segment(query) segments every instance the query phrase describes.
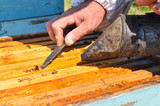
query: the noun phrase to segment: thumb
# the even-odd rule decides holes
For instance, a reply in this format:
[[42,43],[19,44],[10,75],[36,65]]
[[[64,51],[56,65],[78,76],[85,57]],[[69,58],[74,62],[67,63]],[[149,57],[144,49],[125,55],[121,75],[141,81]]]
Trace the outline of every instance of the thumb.
[[93,31],[92,29],[94,28],[91,28],[91,25],[88,25],[88,23],[84,21],[85,22],[83,22],[77,27],[70,32],[66,35],[65,40],[66,45],[70,46],[71,45],[81,38],[82,37],[87,34]]

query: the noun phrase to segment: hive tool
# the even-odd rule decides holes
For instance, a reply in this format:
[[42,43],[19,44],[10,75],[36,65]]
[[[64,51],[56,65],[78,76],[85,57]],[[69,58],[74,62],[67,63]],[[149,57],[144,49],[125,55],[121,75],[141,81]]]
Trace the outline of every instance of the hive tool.
[[[56,57],[65,46],[65,44],[61,45],[63,46],[57,47],[56,47],[52,53],[47,57],[43,64],[42,69],[43,69]],[[134,0],[125,0],[123,1],[124,7],[122,14],[123,12],[124,14],[127,13],[133,1]],[[89,47],[82,55],[82,60],[87,60],[87,58],[90,58],[88,54],[92,53],[88,51],[92,50],[91,49],[91,47]],[[118,17],[117,13],[118,15],[120,11],[121,11],[123,10],[119,10],[115,12],[117,14],[113,14],[113,16],[112,20],[110,20],[110,23],[113,23],[111,21],[113,21]],[[98,38],[100,39],[103,35],[102,35]],[[96,42],[94,45],[97,44]],[[101,50],[100,48],[99,50]]]
[[66,45],[64,42],[60,47],[58,46],[53,50],[51,54],[47,57],[42,66],[42,70],[47,66],[49,65],[47,64],[51,64],[50,63],[61,51]]

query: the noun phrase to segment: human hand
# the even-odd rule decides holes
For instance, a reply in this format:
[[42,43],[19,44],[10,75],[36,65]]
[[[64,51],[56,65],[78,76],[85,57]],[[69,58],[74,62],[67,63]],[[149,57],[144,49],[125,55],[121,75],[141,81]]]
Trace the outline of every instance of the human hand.
[[[50,37],[53,41],[57,41],[57,46],[61,46],[63,42],[64,36],[65,36],[65,43],[69,46],[71,45],[83,36],[95,30],[101,22],[102,21],[105,14],[105,11],[103,7],[98,3],[94,1],[90,0],[85,2],[84,3],[77,7],[72,8],[69,10],[65,12],[61,15],[53,19],[48,22],[47,22],[46,26],[48,33]],[[69,31],[66,35],[64,35],[65,30],[67,30],[67,27],[71,25],[76,25],[76,26],[73,30]]]
[[142,6],[149,6],[156,14],[160,15],[160,2],[156,2],[159,0],[137,0],[136,3],[137,5]]

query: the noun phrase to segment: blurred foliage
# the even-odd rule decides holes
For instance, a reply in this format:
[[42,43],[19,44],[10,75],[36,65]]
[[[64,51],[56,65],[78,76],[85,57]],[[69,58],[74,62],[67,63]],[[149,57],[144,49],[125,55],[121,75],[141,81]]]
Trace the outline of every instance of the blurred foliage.
[[[136,4],[136,0],[134,0],[134,1],[129,11],[129,14],[135,15],[140,14],[144,14],[148,12],[152,12],[152,10],[147,6],[137,6]],[[69,10],[67,9],[71,8],[71,0],[64,0],[64,11]]]
[[129,14],[135,15],[140,14],[144,14],[148,12],[152,12],[152,10],[147,6],[137,6],[136,4],[136,0],[134,0],[134,1],[129,11]]
[[69,10],[67,9],[71,8],[71,0],[64,0],[64,11]]

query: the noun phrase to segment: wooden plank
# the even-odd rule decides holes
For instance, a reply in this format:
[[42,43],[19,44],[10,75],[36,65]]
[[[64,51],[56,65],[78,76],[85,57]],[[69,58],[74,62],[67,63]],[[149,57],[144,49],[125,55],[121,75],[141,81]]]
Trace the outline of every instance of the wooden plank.
[[[127,77],[126,78],[126,74],[118,75],[120,76],[113,77],[109,79],[109,78],[103,80],[106,84],[113,83],[117,83],[122,81],[123,79],[123,81],[132,82],[132,81],[145,79],[151,77],[152,77],[152,73],[145,70],[137,70],[139,71],[135,71],[131,73],[127,73]],[[142,75],[143,74],[145,75]]]
[[11,37],[0,37],[0,43],[3,42],[13,41],[13,38]]
[[23,45],[23,43],[17,41],[14,41],[10,42],[1,42],[0,44],[0,48],[12,47],[15,46],[19,45]]
[[[24,43],[26,39],[26,41],[30,40],[35,39],[35,38],[41,40],[38,38],[44,37],[48,37],[49,39],[49,36],[47,32],[42,32],[44,33],[29,34],[23,35],[11,36],[12,39],[18,41],[24,40]],[[93,39],[97,38],[99,35],[98,33],[93,32],[89,34],[84,36],[81,38],[80,39],[80,40]],[[1,36],[0,40],[2,38]]]
[[144,69],[150,72],[152,72],[153,75],[160,75],[160,65],[155,66]]
[[106,99],[101,101],[99,101],[95,103],[88,104],[87,106],[101,106],[105,104],[107,106],[147,106],[145,105],[150,106],[158,106],[160,103],[159,99],[160,97],[160,92],[158,92],[160,89],[160,85],[155,85],[148,87],[149,88],[142,89],[135,91],[128,92],[124,94],[117,96],[117,95],[111,98]]
[[[11,91],[7,90],[1,91],[2,94],[0,98],[1,98],[1,100],[2,104],[7,102],[8,104],[24,105],[29,103],[33,105],[47,104],[56,105],[63,105],[77,102],[81,100],[88,99],[91,97],[93,97],[107,93],[108,93],[119,90],[125,89],[132,86],[129,83],[137,82],[133,84],[136,85],[140,84],[140,81],[148,78],[152,77],[152,73],[142,70],[138,70],[140,71],[130,72],[131,73],[122,74],[118,76],[111,77],[93,81],[86,83],[80,84],[74,85],[76,86],[65,87],[61,89],[59,89],[59,83],[53,86],[54,81],[53,83],[52,81],[46,83],[42,83],[39,85],[47,87],[47,89],[36,87],[32,91],[33,88],[24,89],[25,87],[11,89]],[[8,101],[10,100],[8,99],[13,99],[13,95],[15,91],[16,93],[17,99]],[[6,98],[4,98],[3,93],[8,95],[8,97]],[[57,90],[53,90],[53,87],[54,87],[58,88]],[[66,83],[65,80],[60,80],[65,82],[64,84],[66,84]],[[119,83],[121,85],[115,85],[115,83],[117,84]],[[49,88],[50,90],[52,86],[52,91],[49,91]],[[34,85],[29,85],[31,86],[36,86]],[[121,89],[117,89],[117,87],[119,88]],[[41,90],[44,89],[45,91]],[[49,83],[50,87],[48,85]],[[11,92],[12,94],[12,95],[10,94]],[[62,85],[65,86],[67,85]],[[32,93],[33,95],[30,94]],[[21,101],[26,101],[24,102]],[[117,81],[118,78],[118,82]]]
[[[35,48],[18,51],[11,51],[11,52],[9,50],[5,53],[0,55],[4,55],[7,59],[8,58],[8,62],[7,60],[5,65],[5,61],[2,57],[1,59],[1,61],[2,59],[0,69],[1,74],[0,75],[2,80],[14,77],[32,74],[37,73],[39,71],[41,72],[41,68],[42,64],[47,56],[51,53],[50,49],[45,47],[39,47]],[[64,68],[77,65],[77,64],[80,60],[81,62],[80,55],[72,55],[73,53],[80,54],[83,52],[81,49],[74,49],[76,50],[71,50],[71,51],[66,53],[64,52],[57,58],[53,61],[52,62],[44,71],[54,70],[62,68]],[[40,70],[37,71],[32,71],[32,67],[33,69],[36,64],[38,66]],[[8,54],[6,53],[9,52],[11,53]],[[10,55],[10,58],[7,56]],[[41,54],[45,54],[46,55],[43,55]],[[40,54],[40,55],[36,55],[39,54]],[[65,60],[65,65],[64,63]],[[29,70],[31,71],[26,71]]]
[[152,59],[156,60],[160,65],[160,55],[155,55],[151,57],[153,58]]
[[[41,66],[45,59],[45,58],[34,60],[23,62],[19,63],[11,64],[0,66],[0,78],[1,80],[5,80],[9,79],[14,78],[25,76],[31,75],[39,73],[48,72],[56,70],[57,72],[57,70],[66,68],[70,67],[77,66],[77,63],[78,63],[82,60],[80,58],[74,57],[70,57],[65,59],[65,65],[64,63],[64,59],[63,61],[60,59],[55,60],[47,67],[43,70],[41,70]],[[110,60],[105,62],[106,64],[106,66],[104,64],[103,67],[112,66],[112,64],[115,64],[116,62],[117,61],[113,62],[110,63],[108,62],[113,61],[115,60]],[[102,67],[102,64],[101,67],[99,66],[101,65],[96,66],[98,65],[88,65],[90,67],[95,67],[99,68],[103,68]],[[34,70],[36,65],[37,66],[39,67],[39,70]],[[87,66],[87,65],[81,65],[79,66],[77,67],[80,67]],[[119,62],[123,62],[124,60],[119,59]],[[107,64],[107,62],[109,63],[109,64]],[[93,64],[95,63],[90,63]]]
[[[83,65],[86,65],[89,66],[87,65],[91,66],[104,67],[111,66],[118,67],[122,67],[124,65],[128,63],[128,64],[133,63],[137,61],[145,59],[147,57],[140,57],[136,56],[138,57],[133,57],[129,59],[127,57],[115,58],[101,61],[95,62],[93,62],[85,64]],[[82,64],[84,63],[80,63],[78,64]]]
[[[2,42],[15,41],[15,40],[25,44],[30,44],[41,45],[45,45],[47,46],[52,45],[56,45],[56,42],[55,41],[51,41],[51,39],[50,39],[48,34],[47,33],[43,33],[41,34],[32,34],[26,35],[16,36],[6,37],[2,37],[0,38],[0,42]],[[85,44],[89,44],[89,43],[99,37],[97,36],[99,35],[95,35],[94,32],[92,35],[88,35],[84,36],[77,41],[73,46],[77,45],[81,45],[87,43]]]
[[[49,37],[50,36],[47,36],[43,37],[33,38],[29,39],[19,40],[19,42],[23,42],[25,44],[29,44],[39,42],[47,41],[47,42],[51,41]],[[54,42],[54,41],[53,40],[53,42]],[[56,42],[55,41],[55,43],[56,43]]]
[[[90,40],[82,40],[81,42],[81,40],[74,43],[72,46],[76,46],[89,44],[96,39],[90,39],[92,40],[88,39]],[[54,41],[45,41],[43,42],[39,42],[33,43],[31,44],[38,45],[44,45],[42,46],[55,45],[56,47],[56,42]]]
[[[1,74],[0,73],[1,78],[0,78],[1,80],[5,80],[13,78],[25,76],[32,75],[38,73],[40,73],[52,71],[64,68],[71,67],[76,65],[76,61],[78,60],[73,60],[72,64],[69,60],[68,63],[66,60],[66,64],[62,64],[65,62],[58,62],[52,63],[55,65],[50,65],[50,66],[43,70],[41,70],[42,63],[44,62],[45,58],[42,59],[36,59],[38,60],[24,62],[17,64],[6,65],[0,66],[2,69],[0,70]],[[39,67],[38,69],[40,70],[35,70],[35,66]],[[7,65],[9,68],[10,69],[6,69]],[[59,67],[57,66],[58,64],[59,66]],[[18,66],[13,66],[16,65]],[[53,66],[55,67],[50,67]]]
[[[25,34],[32,34],[45,32],[47,31],[45,25],[48,20],[50,20],[55,17],[59,15],[53,15],[51,16],[46,16],[34,18],[32,18],[21,20],[9,21],[5,22],[1,22],[0,25],[1,29],[0,27],[0,35],[1,37],[8,36],[22,35]],[[35,22],[34,24],[32,23]]]
[[3,54],[0,54],[1,58],[0,59],[0,65],[10,64],[24,61],[36,59],[41,58],[46,56],[47,57],[51,52],[51,50],[49,48],[45,47],[40,47],[42,48],[27,49],[29,50],[15,51],[16,52],[12,51],[5,54],[1,53]]
[[0,21],[5,21],[18,19],[27,18],[42,16],[55,14],[62,13],[63,13],[64,9],[64,1],[62,0],[40,0],[42,1],[36,0],[7,0],[3,1],[5,0],[0,0],[0,17],[1,15]]
[[[108,94],[112,93],[118,90],[122,90],[127,88],[132,86],[126,83],[125,85],[125,81],[122,85],[122,82],[121,84],[117,84],[117,85],[114,83],[107,84],[103,85],[102,82],[105,83],[102,80],[100,81],[95,81],[85,84],[83,84],[78,86],[74,86],[71,88],[69,89],[72,89],[69,94],[69,92],[66,91],[70,91],[66,87],[66,89],[64,88],[63,90],[61,89],[63,91],[64,90],[63,94],[61,93],[62,94],[58,94],[60,93],[55,91],[54,94],[54,95],[57,94],[56,96],[53,96],[51,92],[47,92],[46,95],[50,94],[53,97],[45,99],[44,98],[40,98],[41,101],[34,104],[42,104],[59,105],[64,105],[68,104],[73,103],[73,104],[79,102],[77,101],[82,101],[90,98],[91,97],[95,97],[99,95],[107,93]],[[134,84],[136,85],[140,83],[140,80],[144,79],[142,77],[142,79],[137,76],[137,79],[135,76],[135,81],[133,82],[137,82]],[[151,74],[147,73],[145,73],[146,77],[144,78],[147,78],[151,77]],[[121,82],[121,80],[123,83],[124,79],[123,79],[118,80]],[[134,73],[138,75],[138,72],[136,72]],[[60,96],[61,95],[61,98],[57,96]],[[144,73],[143,71],[141,74]],[[109,79],[110,81],[110,78],[106,78]],[[128,74],[125,75],[128,76]],[[132,76],[131,80],[133,78]],[[83,87],[83,88],[80,87],[84,86]],[[114,78],[116,77],[112,77]],[[115,79],[111,79],[113,80]],[[68,95],[66,94],[68,93]],[[33,101],[32,103],[34,103]],[[96,85],[98,86],[95,86]],[[118,88],[120,89],[117,89]]]
[[[8,80],[2,81],[0,81],[1,87],[0,85],[0,90],[8,89],[12,88],[19,87],[32,84],[40,83],[46,81],[58,79],[62,79],[61,78],[67,82],[69,86],[72,86],[76,84],[86,83],[94,80],[93,77],[96,79],[99,79],[113,77],[113,76],[122,74],[132,72],[131,70],[122,68],[113,68],[111,67],[99,69],[96,67],[83,66],[79,67],[75,66],[74,67],[66,68],[58,70],[57,71],[56,69],[57,73],[53,74],[54,71],[46,72],[44,72],[40,74],[36,74],[24,77],[13,78]],[[57,81],[53,82],[56,83],[56,82]],[[91,68],[93,69],[90,69]],[[71,70],[73,71],[70,71]]]
[[23,43],[14,41],[15,42],[10,42],[0,43],[0,55],[8,53],[12,53],[18,51],[27,50],[37,48],[43,48],[43,46],[39,45],[31,45],[33,44],[24,45]]
[[[19,41],[19,42],[23,42],[25,44],[30,44],[43,45],[49,45],[53,44],[51,45],[55,44],[56,46],[56,41],[51,41],[50,37],[49,39],[49,34],[48,36],[41,37],[28,39],[20,40]],[[80,42],[86,42],[87,44],[91,42],[91,41],[96,39],[98,35],[87,35],[85,36],[84,36],[77,41],[76,43],[78,46],[78,42],[82,41]]]
[[[62,69],[65,68],[79,65],[80,66],[90,66],[90,67],[94,66],[99,68],[103,68],[109,66],[111,66],[117,64],[124,64],[127,62],[131,62],[137,60],[143,59],[142,57],[138,58],[140,57],[135,58],[137,57],[128,60],[128,58],[117,58],[103,61],[87,63],[88,64],[84,63],[82,65],[80,54],[84,51],[83,48],[77,49],[72,50],[67,52],[61,52],[63,53],[59,56],[48,66],[42,72],[41,68],[42,64],[44,61],[46,57],[46,54],[45,56],[41,56],[41,58],[39,58],[36,54],[36,51],[35,53],[33,52],[32,51],[35,50],[39,53],[41,52],[43,53],[44,51],[41,47],[42,51],[39,51],[40,48],[39,47],[35,48],[31,48],[32,55],[31,57],[31,54],[27,54],[27,53],[29,49],[24,51],[25,50],[19,51],[12,51],[10,56],[13,56],[7,61],[10,63],[14,61],[15,62],[11,64],[8,64],[4,65],[4,64],[0,66],[0,73],[1,80],[5,80],[7,79],[19,77],[23,76],[32,75],[36,73],[39,73],[48,72],[52,70]],[[39,70],[33,70],[35,66],[35,65],[39,67]],[[7,56],[6,52],[5,54],[7,58]],[[16,56],[17,58],[15,59],[14,57]],[[23,57],[25,54],[25,58]],[[19,48],[20,50],[20,47],[16,47]],[[33,46],[32,46],[30,47],[35,47]],[[32,57],[34,55],[36,56]],[[12,54],[14,53],[15,55]],[[27,58],[30,57],[29,59]],[[65,65],[64,63],[65,61]],[[46,49],[47,51],[47,48]],[[19,53],[21,54],[18,54]],[[75,54],[77,55],[74,55]],[[33,60],[30,60],[31,59]],[[20,61],[22,62],[19,62]]]
[[[77,62],[78,64],[81,60],[79,57],[77,60],[77,57],[73,58],[69,57],[71,58],[66,58],[65,63],[64,65],[64,61],[60,60],[61,59],[52,62],[47,68],[42,71],[40,68],[37,71],[33,70],[35,66],[36,65],[39,67],[41,67],[42,64],[45,59],[40,59],[39,61],[37,60],[25,62],[21,64],[19,63],[15,68],[14,63],[12,67],[12,65],[8,66],[9,67],[6,71],[6,66],[0,66],[1,70],[0,68],[1,75],[0,73],[1,80],[4,80],[17,77],[32,75],[36,73],[40,73],[52,71],[62,69],[69,67],[77,66]],[[106,65],[103,65],[103,67],[112,66],[112,64],[116,64],[116,60],[115,62],[111,62],[110,64],[109,62],[114,60],[110,60],[111,61],[106,61]],[[88,67],[95,67],[100,68],[100,65],[96,66],[98,65],[92,65]],[[124,60],[119,59],[119,62],[123,62]],[[80,65],[79,67],[88,66],[86,65]],[[69,60],[73,59],[72,60],[72,61]],[[107,65],[107,62],[109,63],[109,65],[108,63]],[[93,64],[95,63],[90,63]],[[36,64],[35,63],[36,61]],[[26,64],[28,65],[25,65]],[[102,69],[102,66],[101,67]]]
[[155,64],[157,64],[156,61],[153,61],[149,59],[143,59],[145,60],[141,60],[134,62],[129,63],[122,65],[121,66],[121,67],[133,69],[132,70],[142,69],[145,68],[150,67]]
[[36,42],[31,44],[37,45],[41,45],[45,46],[50,45],[55,45],[56,47],[56,41],[46,41],[42,42]]
[[33,33],[21,35],[11,36],[12,37],[14,41],[26,40],[35,38],[44,37],[48,36],[48,33],[46,32],[40,32],[42,33],[31,34]]

